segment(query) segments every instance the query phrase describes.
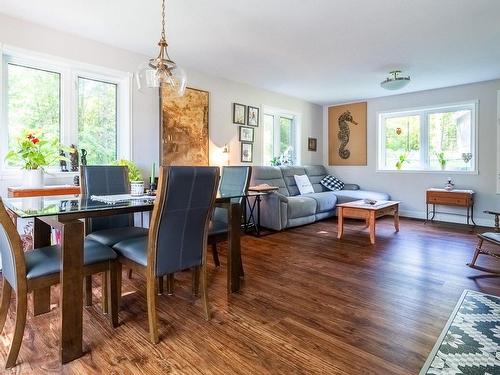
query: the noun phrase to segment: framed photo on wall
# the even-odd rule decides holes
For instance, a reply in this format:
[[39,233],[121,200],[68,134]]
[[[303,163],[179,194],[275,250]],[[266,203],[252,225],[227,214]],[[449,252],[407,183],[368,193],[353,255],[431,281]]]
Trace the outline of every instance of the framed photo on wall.
[[259,108],[257,107],[248,106],[247,113],[247,125],[252,126],[256,126],[256,128],[259,124]]
[[317,151],[317,138],[313,138],[309,137],[308,140],[308,151]]
[[251,127],[241,126],[239,128],[239,141],[246,142],[254,142],[254,131],[255,129]]
[[253,143],[247,142],[241,142],[241,162],[249,163],[253,162]]
[[245,122],[246,116],[246,106],[242,104],[237,103],[233,103],[233,123],[236,124],[244,125],[247,123]]

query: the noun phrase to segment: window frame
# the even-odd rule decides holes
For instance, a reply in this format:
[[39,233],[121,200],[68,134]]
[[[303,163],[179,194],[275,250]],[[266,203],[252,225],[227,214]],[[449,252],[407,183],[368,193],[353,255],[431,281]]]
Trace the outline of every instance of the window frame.
[[[376,156],[376,172],[385,173],[409,173],[470,174],[475,175],[479,174],[478,165],[478,116],[479,100],[470,100],[466,101],[436,105],[381,111],[377,112],[377,127]],[[439,170],[430,168],[429,141],[429,115],[449,111],[459,111],[462,110],[471,110],[471,145],[473,157],[471,161],[471,170]],[[420,153],[421,169],[407,169],[385,168],[385,119],[390,118],[401,117],[403,116],[419,116],[420,120]]]
[[[9,63],[60,74],[60,142],[65,145],[77,144],[78,138],[78,77],[116,84],[116,113],[117,121],[116,138],[116,151],[117,159],[131,159],[131,128],[132,74],[130,73],[73,61],[7,46],[0,44],[0,175],[0,179],[19,179],[22,175],[22,171],[18,168],[7,167],[4,159],[8,149],[7,67]],[[72,177],[78,172],[60,172],[58,168],[47,168],[49,178]]]
[[[275,150],[279,150],[281,145],[280,134],[280,118],[286,118],[292,120],[291,139],[291,145],[292,145],[295,158],[294,165],[300,165],[301,159],[301,146],[300,142],[301,136],[301,114],[293,111],[265,106],[263,107],[262,126],[264,126],[264,118],[266,115],[273,116],[273,157],[276,157]],[[265,160],[265,146],[264,131],[263,129],[262,148],[262,157],[263,165],[270,165],[270,161]]]

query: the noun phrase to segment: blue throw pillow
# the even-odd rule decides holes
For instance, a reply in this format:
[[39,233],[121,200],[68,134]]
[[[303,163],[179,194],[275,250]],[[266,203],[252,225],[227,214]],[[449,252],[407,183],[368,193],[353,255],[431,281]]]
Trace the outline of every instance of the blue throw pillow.
[[342,181],[335,177],[330,175],[326,175],[320,182],[323,186],[332,191],[336,191],[341,190],[344,188],[344,184]]

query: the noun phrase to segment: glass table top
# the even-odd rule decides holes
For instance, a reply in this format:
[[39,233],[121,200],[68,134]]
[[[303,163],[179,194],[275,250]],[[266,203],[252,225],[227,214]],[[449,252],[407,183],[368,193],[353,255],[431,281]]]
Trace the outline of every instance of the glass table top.
[[[91,197],[83,195],[65,195],[60,196],[25,197],[19,198],[2,198],[4,205],[18,216],[22,218],[31,218],[35,217],[81,213],[96,211],[114,210],[122,208],[127,209],[133,208],[137,211],[151,211],[154,204],[155,196],[128,197],[130,198],[114,201],[109,201],[99,200],[99,198],[105,198],[110,196]],[[216,202],[227,202],[232,199],[246,197],[265,195],[265,193],[256,192],[226,191],[223,192],[219,191],[217,195]]]

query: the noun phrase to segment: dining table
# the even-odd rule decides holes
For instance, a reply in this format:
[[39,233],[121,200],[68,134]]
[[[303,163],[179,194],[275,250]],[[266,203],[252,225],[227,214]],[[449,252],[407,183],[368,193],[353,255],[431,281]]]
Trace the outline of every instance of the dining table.
[[[60,284],[60,361],[64,364],[83,356],[83,245],[85,232],[83,219],[121,214],[146,212],[153,210],[155,198],[151,196],[131,197],[113,202],[96,199],[97,197],[81,195],[66,195],[62,196],[50,196],[11,198],[3,198],[3,203],[14,219],[34,219],[33,244],[35,248],[52,245],[52,227],[60,232],[61,261]],[[228,209],[227,296],[240,290],[240,278],[244,276],[240,240],[242,220],[240,199],[258,193],[225,190],[218,192],[214,205]],[[50,311],[50,290],[33,291],[34,314],[36,315]]]

